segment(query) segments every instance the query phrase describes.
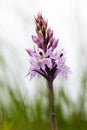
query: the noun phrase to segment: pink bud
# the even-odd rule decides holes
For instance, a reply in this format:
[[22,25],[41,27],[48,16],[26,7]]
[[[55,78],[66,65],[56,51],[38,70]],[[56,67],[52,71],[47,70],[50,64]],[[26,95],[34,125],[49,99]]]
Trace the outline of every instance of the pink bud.
[[37,37],[32,35],[32,39],[36,44],[38,42],[38,38]]
[[50,39],[53,35],[53,30],[52,30],[49,28],[48,27],[47,33]]
[[52,46],[54,50],[56,48],[58,43],[59,39],[56,40],[56,38],[53,42]]

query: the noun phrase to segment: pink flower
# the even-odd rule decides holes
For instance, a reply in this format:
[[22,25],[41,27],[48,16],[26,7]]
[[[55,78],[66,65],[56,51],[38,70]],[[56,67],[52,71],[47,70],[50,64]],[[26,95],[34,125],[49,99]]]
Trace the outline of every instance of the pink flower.
[[57,75],[62,77],[66,79],[67,79],[69,73],[71,72],[69,67],[67,66],[65,62],[66,62],[65,53],[64,54],[64,49],[63,49],[60,51],[56,51],[56,52],[54,51],[58,44],[58,42],[59,40],[54,38],[53,35],[53,31],[49,28],[47,28],[47,21],[41,16],[43,15],[39,13],[37,17],[36,19],[35,17],[36,26],[36,30],[37,36],[32,36],[32,40],[36,43],[37,47],[37,49],[34,48],[34,50],[30,49],[26,49],[26,50],[30,57],[30,62],[29,60],[31,67],[30,65],[29,72],[30,78],[31,80],[34,76],[39,75],[37,76],[42,76],[49,81],[53,81],[57,76]]

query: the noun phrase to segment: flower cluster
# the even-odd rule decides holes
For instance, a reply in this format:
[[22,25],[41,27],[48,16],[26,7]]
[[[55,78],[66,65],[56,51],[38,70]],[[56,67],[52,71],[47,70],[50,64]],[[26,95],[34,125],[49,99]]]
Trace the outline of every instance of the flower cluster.
[[30,57],[30,66],[31,64],[29,71],[30,78],[34,77],[37,73],[39,75],[37,76],[42,76],[47,79],[47,80],[52,81],[56,78],[57,75],[62,77],[66,79],[67,79],[67,76],[70,71],[70,69],[65,63],[66,59],[64,55],[64,51],[63,49],[60,51],[55,51],[56,46],[57,48],[58,42],[59,40],[54,38],[53,34],[53,30],[50,29],[52,28],[48,28],[47,24],[47,20],[45,20],[42,16],[41,12],[39,12],[37,16],[36,18],[35,16],[36,32],[37,36],[32,36],[32,41],[33,39],[34,43],[36,43],[37,48],[31,49],[26,49],[26,50]]

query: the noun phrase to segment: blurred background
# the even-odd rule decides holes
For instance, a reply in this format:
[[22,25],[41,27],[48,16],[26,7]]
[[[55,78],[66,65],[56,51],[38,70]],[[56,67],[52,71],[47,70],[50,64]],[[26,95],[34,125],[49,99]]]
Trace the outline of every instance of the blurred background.
[[46,81],[42,78],[40,79],[36,77],[31,80],[26,76],[29,68],[28,56],[25,50],[27,48],[33,48],[34,44],[30,36],[35,34],[35,29],[34,16],[37,16],[38,11],[42,11],[43,16],[48,19],[48,23],[50,27],[54,30],[54,34],[56,38],[59,38],[59,49],[64,48],[66,52],[67,62],[68,66],[70,66],[72,73],[67,81],[65,81],[57,77],[54,82],[55,106],[57,122],[59,130],[87,130],[87,70],[87,39],[87,0],[43,0],[45,1],[37,0],[0,0],[0,130],[38,130],[51,130],[50,114],[49,110],[48,95],[46,84]]

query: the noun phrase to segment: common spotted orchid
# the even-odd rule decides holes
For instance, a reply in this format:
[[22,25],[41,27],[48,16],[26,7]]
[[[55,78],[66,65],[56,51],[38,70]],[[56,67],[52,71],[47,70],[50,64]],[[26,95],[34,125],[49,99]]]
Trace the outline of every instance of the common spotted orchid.
[[43,18],[41,13],[39,12],[37,16],[36,18],[35,16],[36,32],[37,36],[34,36],[33,34],[32,38],[33,42],[37,45],[33,48],[35,49],[26,49],[27,53],[29,54],[30,58],[29,63],[30,61],[30,66],[28,74],[30,77],[31,80],[35,75],[42,76],[47,80],[47,84],[49,95],[49,100],[51,116],[52,124],[52,129],[54,130],[58,130],[57,127],[56,118],[55,118],[54,101],[53,85],[53,81],[57,76],[64,77],[62,78],[66,79],[68,78],[68,74],[71,72],[69,67],[66,64],[66,59],[64,51],[64,49],[60,50],[62,51],[57,51],[57,47],[59,40],[54,37],[53,31],[52,29],[48,27],[47,20],[46,20]]
[[31,49],[26,49],[26,50],[28,53],[30,57],[30,66],[31,64],[29,71],[30,79],[32,79],[35,75],[39,75],[39,76],[41,75],[48,80],[49,80],[53,81],[56,77],[57,75],[62,77],[66,79],[67,79],[68,75],[69,71],[70,73],[70,68],[67,66],[65,62],[66,60],[64,53],[64,50],[63,49],[60,51],[55,52],[55,48],[57,47],[59,39],[55,39],[53,35],[53,30],[51,30],[51,29],[47,27],[47,20],[46,20],[43,18],[41,13],[39,12],[37,16],[38,17],[35,17],[36,28],[36,32],[37,36],[32,35],[32,39],[36,44],[37,48]]

